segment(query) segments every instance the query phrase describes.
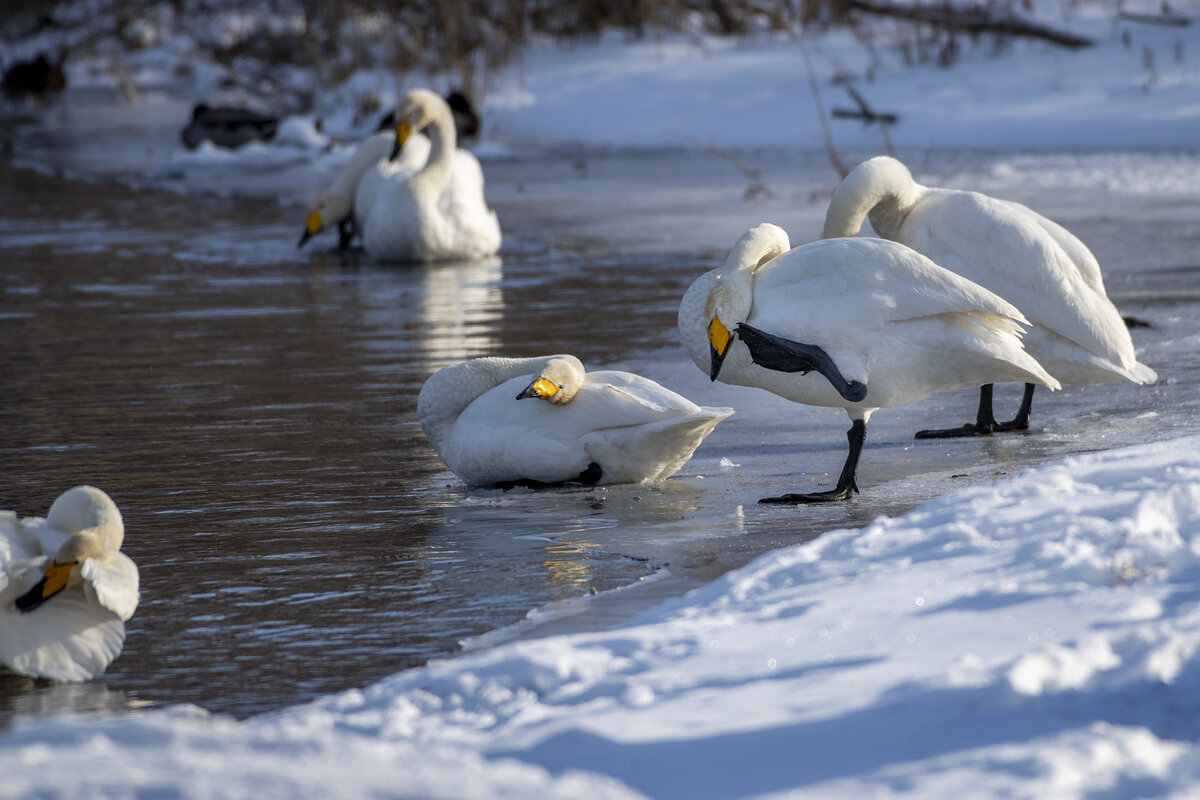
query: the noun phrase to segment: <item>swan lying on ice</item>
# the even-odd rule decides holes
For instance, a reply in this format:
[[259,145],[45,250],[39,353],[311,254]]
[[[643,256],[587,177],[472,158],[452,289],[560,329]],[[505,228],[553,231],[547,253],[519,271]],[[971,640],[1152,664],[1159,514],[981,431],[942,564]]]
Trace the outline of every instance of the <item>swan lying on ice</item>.
[[441,369],[427,380],[420,393],[417,412],[422,429],[448,467],[470,486],[539,486],[569,483],[628,483],[668,477],[676,472],[720,421],[734,413],[730,408],[704,408],[648,379],[623,371],[586,372],[580,360],[568,354],[519,359],[491,357],[470,360]]
[[[385,260],[422,261],[473,259],[494,255],[501,245],[501,232],[495,213],[487,207],[483,194],[484,178],[479,161],[466,150],[457,149],[452,115],[445,101],[433,91],[418,89],[407,92],[397,107],[394,143],[390,159],[368,168],[359,182],[353,204],[356,224],[366,251],[374,258]],[[415,132],[424,132],[430,141],[428,159],[412,173],[396,160]]]
[[820,240],[791,249],[787,234],[776,225],[762,224],[746,232],[735,245],[723,267],[701,275],[688,289],[679,308],[679,328],[691,359],[715,381],[764,389],[798,403],[844,408],[851,419],[848,455],[836,487],[829,491],[764,498],[762,502],[799,503],[846,500],[857,490],[857,469],[869,417],[876,408],[905,405],[935,392],[972,387],[999,380],[1031,381],[1057,389],[1060,384],[1021,348],[1019,323],[1025,321],[1016,308],[990,292],[942,268],[905,246],[879,239],[855,238]]
[[18,518],[14,512],[0,512],[0,662],[21,674],[64,681],[83,681],[102,673],[121,651],[125,636],[124,622],[132,616],[139,602],[139,575],[135,563],[120,552],[124,531],[121,515],[112,500],[100,489],[80,485],[58,496],[45,518]]
[[[1155,371],[1138,362],[1126,324],[1106,293],[1098,262],[1086,246],[1068,231],[1019,203],[996,199],[979,193],[922,186],[914,181],[908,169],[895,158],[880,156],[860,164],[838,186],[826,215],[824,237],[855,236],[868,215],[877,235],[909,246],[941,266],[980,285],[1016,305],[1031,323],[1023,342],[1027,351],[1063,384],[1090,385],[1125,379],[1141,384],[1156,381]],[[1027,383],[1020,408],[1012,422],[996,423],[992,408],[992,385],[982,386],[976,422],[957,428],[918,432],[918,438],[978,435],[1027,429],[1035,383]]]

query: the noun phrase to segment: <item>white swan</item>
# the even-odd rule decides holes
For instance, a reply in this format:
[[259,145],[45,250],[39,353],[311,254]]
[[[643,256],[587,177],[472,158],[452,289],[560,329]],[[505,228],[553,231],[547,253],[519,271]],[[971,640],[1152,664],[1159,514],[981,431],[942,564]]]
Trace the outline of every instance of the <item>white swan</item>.
[[122,517],[113,501],[103,491],[86,485],[67,490],[54,501],[46,518],[33,517],[20,519],[11,511],[0,512],[0,662],[21,674],[64,681],[86,680],[102,673],[121,650],[125,636],[124,621],[131,617],[139,602],[139,576],[136,564],[120,551],[124,533]]
[[585,372],[580,360],[569,354],[534,358],[477,358],[441,369],[429,378],[418,396],[417,415],[423,430],[445,464],[470,486],[552,485],[566,483],[627,483],[670,477],[689,459],[702,440],[733,410],[725,408],[703,408],[650,380],[622,371]]
[[[1090,385],[1125,379],[1141,384],[1156,381],[1155,371],[1138,362],[1127,327],[1106,293],[1098,263],[1086,246],[1068,231],[1021,204],[977,193],[922,186],[914,181],[908,169],[895,158],[880,155],[859,165],[839,184],[826,215],[824,237],[856,236],[867,215],[877,235],[905,244],[944,267],[1000,295],[1018,307],[1032,324],[1023,341],[1027,350],[1063,384]],[[918,438],[990,434],[994,430],[1027,430],[1034,385],[1027,382],[1020,410],[1012,422],[996,423],[992,410],[992,385],[982,387],[976,423],[952,429],[918,432]]]
[[[366,250],[373,257],[386,260],[427,261],[481,258],[495,254],[501,245],[501,232],[495,213],[487,207],[483,193],[483,171],[477,159],[468,151],[457,149],[452,115],[445,101],[434,92],[417,88],[405,94],[398,107],[392,159],[369,168],[359,183],[354,202],[356,223]],[[397,168],[395,160],[414,132],[423,131],[430,140],[430,152],[423,166],[411,174]]]
[[940,267],[907,247],[876,238],[819,240],[791,249],[786,233],[775,225],[762,224],[746,232],[735,245],[723,267],[701,275],[686,292],[679,309],[679,328],[691,359],[715,381],[761,388],[800,403],[844,408],[852,420],[849,453],[835,489],[811,494],[788,494],[761,501],[799,503],[848,499],[857,489],[856,474],[869,416],[877,408],[904,405],[934,392],[978,386],[996,380],[1034,381],[1056,389],[1059,383],[1022,349],[1019,336],[1022,317],[1016,308],[990,292]]
[[[313,236],[334,225],[339,228],[339,248],[347,248],[356,232],[353,215],[355,198],[361,179],[368,170],[377,166],[382,169],[396,144],[394,131],[378,132],[360,144],[329,187],[315,196],[308,208],[305,227],[297,246],[302,247]],[[390,174],[411,176],[428,161],[430,142],[424,135],[415,135],[410,138],[398,159],[386,167]]]

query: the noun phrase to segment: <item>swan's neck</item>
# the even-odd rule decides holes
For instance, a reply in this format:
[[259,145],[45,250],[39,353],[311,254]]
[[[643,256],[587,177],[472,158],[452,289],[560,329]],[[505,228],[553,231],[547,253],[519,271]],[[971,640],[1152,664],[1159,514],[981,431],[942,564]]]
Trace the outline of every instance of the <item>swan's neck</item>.
[[790,249],[790,243],[785,233],[773,225],[764,224],[752,229],[742,236],[734,246],[720,272],[719,280],[710,295],[708,304],[710,313],[719,313],[727,326],[746,321],[751,312],[755,274],[765,264]]
[[414,182],[426,183],[440,189],[448,184],[451,176],[454,153],[456,149],[456,137],[453,119],[448,110],[439,105],[431,111],[431,121],[422,129],[430,141],[430,151],[425,165],[413,178]]
[[348,199],[352,199],[357,186],[368,169],[388,157],[395,141],[394,133],[386,131],[373,135],[357,148],[333,183],[331,190]]
[[876,234],[885,238],[893,239],[925,188],[914,182],[908,169],[896,159],[880,157],[863,163],[849,174],[836,189],[828,210],[823,232],[823,238],[844,237],[858,235],[865,217],[869,217]]
[[[541,374],[553,359],[575,359],[571,356],[555,355],[530,358],[485,357],[465,361],[438,371],[427,380],[420,393],[417,406],[417,416],[427,436],[440,454],[442,445],[448,438],[453,425],[463,411],[479,396],[514,377]],[[521,402],[539,402],[534,399]]]

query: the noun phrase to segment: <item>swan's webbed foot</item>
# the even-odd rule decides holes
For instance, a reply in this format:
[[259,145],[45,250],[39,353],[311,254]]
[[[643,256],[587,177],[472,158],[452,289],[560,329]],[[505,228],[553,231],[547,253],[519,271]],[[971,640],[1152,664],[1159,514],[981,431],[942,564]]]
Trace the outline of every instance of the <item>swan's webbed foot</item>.
[[934,439],[975,437],[990,436],[998,428],[995,424],[982,427],[972,423],[968,423],[956,428],[919,430],[915,435],[915,439]]
[[775,371],[806,374],[811,371],[816,371],[825,377],[844,399],[851,402],[859,402],[866,398],[867,386],[859,381],[847,381],[829,355],[819,346],[798,342],[768,333],[740,322],[737,327],[739,336],[749,349],[753,363]]
[[922,430],[915,434],[916,439],[956,438],[988,436],[994,433],[1028,431],[1032,401],[1035,385],[1027,382],[1024,389],[1023,397],[1017,413],[1012,421],[1000,423],[996,421],[993,414],[993,386],[989,384],[981,387],[979,404],[976,422],[965,424],[957,428]]
[[828,502],[837,502],[849,500],[858,490],[855,485],[844,487],[838,487],[828,491],[809,493],[789,493],[779,496],[763,498],[757,501],[761,504],[790,504],[795,505]]
[[596,485],[602,477],[602,469],[597,463],[591,462],[576,478],[564,481],[554,482],[546,482],[533,479],[517,479],[509,481],[498,481],[492,484],[493,487],[506,491],[515,488],[544,489],[560,488],[577,484],[588,486]]

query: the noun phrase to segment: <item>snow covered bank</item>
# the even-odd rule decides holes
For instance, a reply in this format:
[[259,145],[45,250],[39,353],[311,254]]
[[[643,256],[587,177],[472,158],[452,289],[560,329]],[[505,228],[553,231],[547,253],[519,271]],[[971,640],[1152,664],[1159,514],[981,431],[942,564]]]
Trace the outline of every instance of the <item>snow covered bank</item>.
[[400,673],[375,685],[239,724],[175,709],[107,719],[45,718],[24,722],[0,738],[0,772],[16,797],[43,794],[122,797],[148,791],[181,796],[318,796],[361,794],[407,797],[626,797],[965,797],[1187,796],[1200,778],[1200,728],[1193,709],[1200,686],[1200,437],[1085,456],[1026,472],[1005,483],[948,494],[905,514],[775,552],[611,631],[520,641]]

